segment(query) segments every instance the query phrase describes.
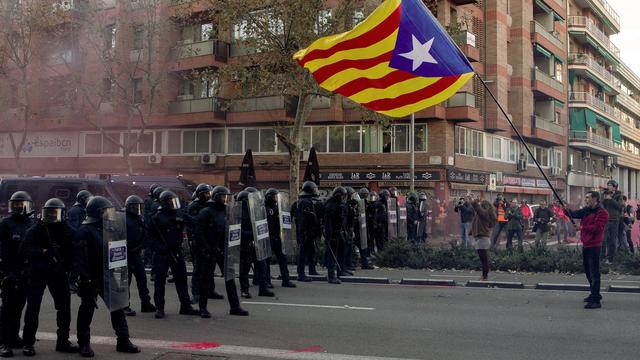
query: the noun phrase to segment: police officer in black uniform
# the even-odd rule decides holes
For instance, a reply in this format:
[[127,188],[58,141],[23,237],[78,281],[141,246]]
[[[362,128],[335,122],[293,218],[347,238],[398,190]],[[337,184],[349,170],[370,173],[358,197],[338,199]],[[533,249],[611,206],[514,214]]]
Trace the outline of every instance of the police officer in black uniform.
[[317,185],[311,181],[306,181],[303,185],[297,201],[292,204],[291,213],[294,219],[296,226],[296,239],[299,246],[299,252],[297,266],[298,281],[309,282],[313,280],[305,275],[305,268],[308,264],[309,275],[318,275],[315,266],[315,252],[317,244],[316,242],[319,238],[322,230],[321,227],[322,215],[318,213],[319,206],[320,202],[316,200],[318,194]]
[[[369,245],[369,233],[367,230],[367,248],[363,249],[361,245],[361,236],[360,211],[357,200],[352,200],[350,201],[355,202],[354,207],[355,214],[354,223],[354,240],[355,244],[358,249],[360,255],[361,267],[364,271],[366,269],[370,270],[375,268],[369,264],[369,253],[371,248]],[[365,223],[366,221],[366,200],[369,194],[369,190],[365,188],[361,188],[357,193],[358,199],[363,199],[365,202]]]
[[[197,218],[196,238],[198,251],[196,256],[198,265],[195,275],[198,279],[196,283],[200,286],[199,310],[201,318],[210,318],[211,314],[207,311],[208,293],[212,288],[215,266],[217,265],[223,274],[225,273],[225,242],[227,227],[227,204],[231,195],[229,189],[223,186],[216,186],[212,192],[212,198],[206,203],[206,207],[201,210]],[[250,314],[240,306],[235,279],[224,282],[230,307],[230,315],[246,316]]]
[[[150,293],[147,284],[147,279],[142,252],[149,243],[147,227],[142,219],[144,212],[144,203],[142,199],[135,195],[131,195],[126,199],[125,204],[127,235],[127,258],[129,286],[134,275],[141,302],[141,312],[146,313],[156,312],[156,307],[151,303]],[[124,311],[127,316],[135,316],[137,313],[128,306]]]
[[347,192],[344,187],[336,187],[333,192],[331,197],[325,202],[324,209],[324,232],[326,249],[325,252],[325,265],[328,271],[328,282],[332,284],[339,284],[341,283],[336,274],[336,267],[339,275],[344,275],[344,264],[339,255],[343,253],[343,248],[345,244],[345,220],[347,216],[346,200]]
[[408,194],[406,207],[407,209],[407,237],[410,242],[415,242],[419,241],[417,231],[418,227],[418,223],[422,220],[421,212],[419,207],[417,194],[412,192]]
[[248,188],[237,194],[237,200],[242,202],[241,246],[240,263],[240,275],[239,273],[241,292],[241,296],[245,298],[251,298],[249,291],[249,281],[248,274],[252,263],[254,267],[254,278],[257,282],[259,287],[259,296],[272,297],[276,295],[267,288],[266,273],[266,262],[257,260],[254,240],[253,235],[253,229],[249,213],[250,210],[248,201],[249,193],[257,191],[255,188]]
[[22,246],[27,230],[36,223],[32,216],[33,203],[29,194],[23,191],[13,193],[9,201],[9,208],[10,216],[3,219],[0,223],[0,285],[2,304],[0,310],[1,334],[0,357],[13,357],[12,348],[19,348],[24,345],[19,335],[21,315],[26,301],[27,284],[25,258],[19,248]]
[[[279,190],[270,187],[265,194],[265,205],[267,213],[267,217],[271,244],[271,248],[277,259],[279,265],[282,282],[283,287],[295,288],[297,286],[292,282],[291,282],[287,264],[287,258],[283,251],[280,230],[280,216],[278,204],[278,199]],[[270,266],[266,266],[267,274],[266,278],[269,283],[271,282]]]
[[[419,192],[418,197],[418,209],[424,209],[420,213],[422,217],[421,221],[425,221],[425,225],[421,234],[417,234],[418,240],[421,242],[425,242],[427,238],[427,220],[430,211],[429,207],[429,203],[427,195],[425,192]],[[425,202],[426,206],[422,205]],[[422,212],[426,210],[426,213]]]
[[[87,216],[75,235],[73,268],[79,276],[77,295],[82,299],[78,312],[77,325],[77,334],[79,347],[79,352],[82,357],[93,357],[94,353],[90,345],[90,328],[94,312],[97,306],[97,296],[104,297],[104,269],[103,216],[105,212],[114,211],[112,203],[107,199],[101,196],[94,196],[89,201],[86,208]],[[131,343],[125,314],[122,309],[111,312],[111,322],[117,337],[117,351],[127,353],[139,353],[140,349]]]
[[355,239],[355,229],[359,229],[358,220],[358,209],[356,196],[359,196],[352,187],[349,186],[344,188],[347,190],[346,204],[345,231],[345,242],[343,250],[344,251],[341,257],[344,264],[343,275],[352,275],[355,270],[352,259],[353,255],[353,250]]
[[149,224],[151,243],[154,249],[153,270],[155,274],[154,291],[154,301],[157,309],[155,315],[157,319],[165,318],[165,285],[169,267],[174,277],[176,289],[181,304],[179,312],[182,315],[196,315],[200,313],[192,307],[188,291],[186,266],[182,250],[183,230],[186,225],[185,222],[193,222],[192,217],[180,211],[180,202],[176,194],[170,191],[163,191],[158,198],[160,204],[157,212],[151,216],[151,223]]
[[88,202],[92,195],[88,190],[82,190],[77,193],[76,198],[76,202],[68,212],[67,217],[67,221],[69,225],[76,232],[84,220],[86,216],[86,206]]
[[73,264],[73,242],[75,231],[66,223],[65,204],[57,198],[52,198],[47,201],[42,209],[40,220],[26,232],[25,239],[21,250],[27,260],[29,286],[27,290],[27,302],[24,320],[23,341],[23,355],[33,357],[36,353],[34,348],[41,304],[45,289],[47,286],[53,299],[56,311],[57,333],[56,351],[66,353],[74,353],[78,351],[78,347],[69,342],[69,336],[71,319],[70,300],[70,294],[68,276]]
[[375,242],[377,227],[377,222],[375,217],[377,204],[379,199],[376,191],[370,191],[366,199],[366,218],[367,226],[368,244],[369,254],[375,251],[376,247]]
[[384,246],[388,240],[388,216],[387,201],[390,196],[389,190],[381,190],[379,196],[379,200],[374,203],[373,207],[374,231],[374,235],[376,246],[378,251],[382,251],[384,248]]

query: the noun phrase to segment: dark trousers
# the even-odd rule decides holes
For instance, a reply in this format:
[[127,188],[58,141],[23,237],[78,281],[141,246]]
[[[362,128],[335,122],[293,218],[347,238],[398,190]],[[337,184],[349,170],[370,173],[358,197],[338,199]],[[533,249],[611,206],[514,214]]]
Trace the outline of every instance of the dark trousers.
[[[90,328],[95,309],[96,309],[96,298],[89,296],[81,297],[81,303],[78,311],[77,324],[77,336],[79,345],[88,344],[90,343]],[[124,311],[122,309],[111,312],[110,314],[112,326],[119,341],[129,339],[129,333],[126,318]],[[102,291],[100,291],[98,296],[103,297]]]
[[369,254],[369,248],[367,243],[367,249],[363,249],[361,245],[362,245],[361,240],[360,230],[359,228],[355,228],[354,237],[354,242],[356,247],[358,248],[360,256],[361,265],[363,268],[369,266],[368,258]]
[[26,279],[18,279],[15,286],[2,289],[2,305],[0,309],[0,319],[2,326],[1,330],[3,343],[8,345],[12,342],[19,338],[20,323],[21,317],[26,301]]
[[[224,255],[221,253],[210,255],[206,255],[199,253],[197,257],[198,266],[194,277],[199,287],[199,306],[200,310],[207,310],[208,296],[213,286],[210,284],[214,282],[214,273],[216,265],[219,267],[224,275]],[[225,286],[228,300],[231,309],[237,309],[240,305],[237,290],[235,283],[235,279],[230,280],[225,282]]]
[[168,269],[170,268],[174,278],[176,290],[181,304],[183,306],[190,306],[190,300],[188,290],[186,265],[181,254],[176,254],[172,257],[163,254],[155,253],[154,256],[154,265],[153,270],[155,274],[154,291],[154,301],[157,308],[163,310],[165,303],[165,288]]
[[299,248],[299,253],[298,257],[297,270],[298,278],[302,278],[305,277],[305,266],[309,265],[308,268],[309,274],[313,274],[317,272],[316,270],[315,251],[315,247],[314,242],[310,239],[301,241]]
[[619,220],[615,219],[613,220],[609,219],[605,228],[605,238],[602,247],[601,255],[607,257],[609,261],[613,261],[614,256],[615,257],[617,246],[619,230]]
[[600,276],[600,247],[591,247],[589,248],[583,248],[583,262],[585,274],[590,285],[590,297],[593,302],[599,303],[602,297],[600,294],[600,287],[601,283]]
[[36,339],[35,338],[39,323],[39,316],[41,304],[45,289],[47,286],[53,299],[56,312],[57,333],[58,341],[66,341],[69,337],[71,318],[69,285],[66,273],[62,272],[39,272],[31,274],[30,279],[29,287],[27,291],[27,302],[24,320],[23,338],[25,347],[26,345],[34,346]]
[[151,303],[150,293],[147,285],[147,281],[146,274],[144,266],[144,262],[141,251],[133,251],[128,254],[127,263],[128,261],[128,273],[129,287],[133,276],[135,276],[138,293],[140,297],[141,304],[147,304]]
[[[273,253],[276,257],[279,266],[282,282],[286,283],[290,281],[290,277],[288,267],[287,257],[283,252],[282,245],[282,241],[278,238],[271,238],[271,248]],[[269,263],[271,259],[266,259],[266,281],[271,284],[271,273]]]
[[482,275],[485,279],[488,275],[489,269],[488,249],[478,249],[477,252],[479,256],[481,263]]
[[415,224],[407,224],[407,237],[410,242],[416,242],[420,239],[417,238],[417,229],[419,227]]
[[339,237],[335,237],[326,241],[325,257],[324,258],[325,266],[329,273],[335,273],[336,268],[340,274],[344,268],[344,262],[340,260],[339,254],[344,254],[344,242],[340,241]]
[[267,281],[266,280],[266,261],[258,261],[256,255],[255,249],[252,245],[245,249],[241,249],[239,274],[241,291],[244,292],[248,292],[250,286],[249,283],[249,271],[253,263],[254,268],[254,277],[261,291],[266,288]]
[[377,249],[378,252],[383,250],[388,236],[388,230],[386,226],[382,226],[384,227],[380,227],[374,231],[373,235],[374,235],[375,242]]
[[507,241],[506,246],[507,250],[512,250],[513,244],[512,246],[512,242],[514,235],[517,236],[518,242],[518,249],[519,251],[523,251],[523,231],[520,227],[520,229],[512,229],[507,231]]
[[633,243],[631,230],[627,230],[626,233],[627,244],[628,244],[630,252],[633,253],[634,253],[634,243]]
[[353,237],[351,236],[352,232],[347,232],[344,237],[343,245],[338,247],[338,251],[337,256],[338,262],[340,269],[345,270],[349,270],[347,269],[353,268],[352,262],[353,248]]
[[502,231],[505,230],[506,232],[506,229],[508,222],[498,222],[496,226],[494,231],[494,235],[491,242],[491,247],[495,247],[498,242],[499,237]]

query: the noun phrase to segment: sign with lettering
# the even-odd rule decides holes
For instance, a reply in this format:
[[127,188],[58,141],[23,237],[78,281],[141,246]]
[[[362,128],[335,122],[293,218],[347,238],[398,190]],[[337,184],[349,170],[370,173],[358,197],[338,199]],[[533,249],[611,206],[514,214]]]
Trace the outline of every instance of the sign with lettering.
[[487,184],[488,175],[484,173],[478,173],[465,171],[455,170],[447,170],[447,177],[450,182],[464,183],[475,184]]
[[522,178],[521,181],[521,185],[524,187],[536,187],[536,179],[528,178]]
[[[410,172],[388,171],[367,171],[363,172],[320,172],[320,179],[326,181],[356,182],[369,181],[410,181],[411,179]],[[436,171],[416,171],[414,178],[417,181],[436,181],[440,180],[440,172]]]
[[520,186],[521,184],[521,178],[519,177],[509,176],[503,175],[502,180],[502,185],[511,186]]
[[[79,133],[56,133],[34,132],[27,134],[20,156],[22,158],[45,157],[77,157],[79,154]],[[0,136],[0,158],[13,158],[14,156],[10,136],[12,136],[17,147],[22,137],[22,133],[2,133]]]
[[[502,180],[502,185],[507,186],[517,186],[537,188],[544,188],[548,189],[550,187],[545,179],[526,178],[514,176],[503,175]],[[554,188],[556,188],[561,184],[556,180],[551,180],[551,183]]]

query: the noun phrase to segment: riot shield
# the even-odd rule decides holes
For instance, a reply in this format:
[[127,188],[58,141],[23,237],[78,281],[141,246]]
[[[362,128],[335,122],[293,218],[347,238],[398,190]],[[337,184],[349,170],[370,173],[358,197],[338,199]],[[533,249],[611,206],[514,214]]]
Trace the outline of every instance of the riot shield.
[[403,196],[399,196],[397,199],[398,223],[398,229],[397,234],[399,238],[407,239],[407,219],[406,198]]
[[423,239],[427,229],[426,227],[428,214],[427,213],[427,205],[426,201],[421,201],[419,207],[420,205],[420,214],[421,216],[418,225],[417,232],[418,240],[419,240]]
[[397,240],[398,236],[397,231],[397,224],[398,220],[397,217],[397,213],[396,198],[388,198],[387,201],[388,223],[388,239],[389,241],[393,240]]
[[128,267],[127,261],[126,218],[124,213],[114,211],[114,209],[109,209],[103,213],[103,272],[104,294],[103,299],[107,307],[110,311],[114,311],[122,309],[128,306],[129,302]]
[[282,243],[282,250],[285,255],[294,255],[295,253],[296,245],[293,236],[292,221],[292,217],[290,211],[290,207],[289,198],[288,194],[284,193],[278,193],[277,201],[278,207],[280,231],[280,236]]
[[260,192],[253,192],[255,193],[250,193],[248,198],[251,223],[253,228],[253,234],[257,260],[261,261],[271,257],[272,255],[269,234],[268,224],[264,202],[264,195]]
[[359,232],[360,236],[360,249],[365,251],[368,247],[368,243],[366,215],[366,207],[364,199],[357,199],[358,211]]
[[225,233],[224,274],[225,281],[229,281],[234,279],[239,276],[240,252],[242,213],[242,202],[235,202],[232,200],[227,206],[227,219]]

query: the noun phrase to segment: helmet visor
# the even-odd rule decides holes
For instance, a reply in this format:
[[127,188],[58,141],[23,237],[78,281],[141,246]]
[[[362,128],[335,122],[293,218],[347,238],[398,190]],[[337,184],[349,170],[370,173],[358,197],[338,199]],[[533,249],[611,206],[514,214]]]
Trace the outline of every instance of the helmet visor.
[[172,199],[167,199],[165,202],[167,208],[173,210],[177,210],[181,208],[180,200],[177,198],[170,198]]
[[64,220],[63,219],[64,210],[60,208],[43,208],[41,212],[41,217],[43,222],[48,223],[60,223]]
[[26,215],[31,213],[32,211],[32,202],[27,200],[21,200],[19,201],[10,201],[10,204],[9,209],[11,214],[18,215]]
[[215,197],[215,201],[219,203],[227,205],[228,204],[229,204],[232,198],[232,196],[228,194],[217,194]]
[[144,205],[142,204],[129,204],[128,206],[127,204],[126,211],[129,213],[134,215],[141,216],[143,213],[144,209]]

